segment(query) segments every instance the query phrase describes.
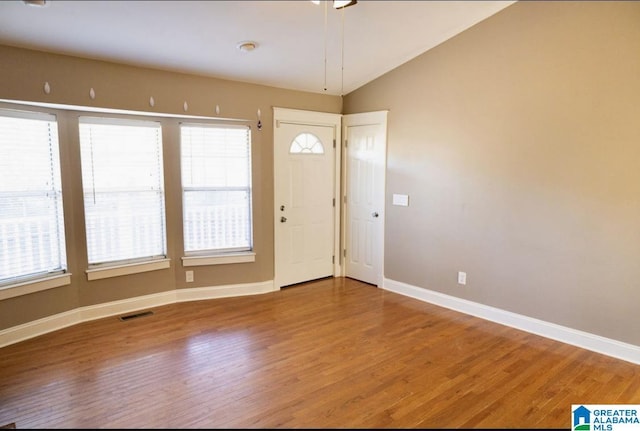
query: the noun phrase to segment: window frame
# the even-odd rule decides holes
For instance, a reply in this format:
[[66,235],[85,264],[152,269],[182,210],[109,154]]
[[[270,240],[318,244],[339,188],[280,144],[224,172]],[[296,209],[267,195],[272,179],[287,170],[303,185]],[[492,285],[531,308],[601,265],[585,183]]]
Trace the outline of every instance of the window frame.
[[57,267],[48,269],[44,268],[6,278],[0,282],[0,300],[71,284],[71,275],[68,264],[66,221],[62,162],[63,154],[61,132],[65,127],[64,121],[60,121],[59,115],[44,108],[37,109],[0,103],[0,116],[4,117],[27,120],[44,121],[55,124],[55,135],[53,136],[50,129],[48,135],[53,137],[48,139],[49,162],[49,177],[51,181],[50,187],[36,192],[54,196],[47,200],[53,202],[55,215],[45,214],[50,218],[54,219],[55,238],[57,243],[53,245],[59,251],[50,257],[57,257]]
[[[79,111],[77,117],[77,129],[80,152],[80,163],[81,167],[80,178],[82,185],[83,212],[85,232],[86,260],[87,268],[86,272],[88,280],[93,280],[167,268],[171,265],[168,256],[167,210],[166,197],[166,182],[165,178],[166,170],[165,162],[164,123],[158,118],[125,114],[121,115],[115,115],[99,112]],[[151,255],[130,257],[99,262],[89,262],[89,242],[87,229],[86,190],[82,168],[82,137],[81,124],[98,125],[136,126],[157,128],[159,137],[158,145],[159,159],[158,169],[160,190],[161,220],[159,226],[163,236],[160,241],[162,245],[162,253]]]
[[[41,277],[21,280],[13,284],[0,285],[0,300],[72,284],[69,264],[83,266],[88,281],[167,268],[171,267],[173,243],[181,234],[182,220],[173,216],[167,204],[170,197],[174,203],[182,206],[181,194],[174,181],[170,182],[166,172],[176,173],[175,168],[180,176],[180,161],[167,157],[180,152],[180,124],[185,123],[223,127],[248,127],[250,136],[248,172],[250,176],[250,198],[248,202],[251,234],[251,249],[246,251],[230,251],[213,255],[194,253],[182,257],[182,266],[191,266],[229,264],[255,262],[255,229],[253,165],[255,131],[250,120],[242,119],[226,119],[202,116],[191,116],[79,106],[50,103],[28,102],[0,99],[0,110],[25,112],[30,115],[42,115],[55,117],[58,125],[58,151],[61,163],[60,172],[63,200],[62,222],[66,233],[60,241],[65,248],[65,272],[60,274],[45,274]],[[89,266],[87,262],[84,211],[84,190],[82,182],[79,122],[80,117],[103,118],[114,121],[135,122],[154,122],[160,124],[162,132],[161,152],[163,157],[160,168],[163,176],[165,247],[165,257],[152,261],[140,260],[110,264],[101,264]],[[73,221],[67,218],[75,205],[82,213],[79,217],[80,227],[73,225]],[[75,198],[71,192],[76,185],[80,192]],[[77,248],[76,241],[80,241],[84,245]]]
[[[255,262],[254,239],[254,228],[253,199],[254,195],[253,184],[253,131],[251,125],[247,122],[228,123],[217,121],[191,120],[179,121],[178,143],[180,158],[180,186],[182,201],[182,212],[183,266],[197,266]],[[184,165],[185,161],[182,127],[225,129],[237,129],[246,130],[247,136],[247,158],[246,162],[247,174],[247,186],[197,186],[185,185],[184,177],[185,173]],[[245,191],[247,195],[246,213],[248,218],[248,246],[219,248],[206,248],[187,250],[187,230],[186,225],[187,221],[186,214],[188,208],[186,204],[185,192]]]

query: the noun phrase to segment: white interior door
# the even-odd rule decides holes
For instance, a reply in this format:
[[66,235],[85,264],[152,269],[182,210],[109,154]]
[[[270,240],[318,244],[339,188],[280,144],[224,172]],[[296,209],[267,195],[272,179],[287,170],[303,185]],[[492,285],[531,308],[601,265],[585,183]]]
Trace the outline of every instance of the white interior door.
[[274,229],[275,251],[275,283],[277,288],[315,279],[334,275],[334,259],[336,243],[335,201],[336,179],[334,139],[339,131],[339,115],[331,117],[338,123],[326,123],[322,113],[312,113],[290,112],[286,110],[276,110],[274,117],[274,172],[275,224]]
[[384,245],[384,210],[386,155],[386,111],[346,115],[343,118],[345,144],[345,275],[380,287],[383,279]]

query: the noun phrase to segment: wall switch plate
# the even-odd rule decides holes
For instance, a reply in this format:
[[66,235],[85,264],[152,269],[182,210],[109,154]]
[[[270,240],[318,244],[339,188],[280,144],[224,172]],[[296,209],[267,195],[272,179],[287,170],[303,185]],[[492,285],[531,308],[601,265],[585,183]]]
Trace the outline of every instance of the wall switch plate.
[[466,272],[458,272],[458,284],[465,285],[466,285]]
[[193,282],[194,280],[194,272],[191,270],[187,271],[186,272],[186,282]]
[[392,204],[396,206],[408,206],[409,204],[409,196],[404,194],[393,194],[393,199]]

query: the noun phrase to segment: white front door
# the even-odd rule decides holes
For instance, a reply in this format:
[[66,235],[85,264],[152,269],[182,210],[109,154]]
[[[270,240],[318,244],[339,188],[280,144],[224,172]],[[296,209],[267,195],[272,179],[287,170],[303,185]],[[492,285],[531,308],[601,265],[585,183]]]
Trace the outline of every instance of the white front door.
[[[275,260],[275,284],[277,288],[334,275],[334,259],[336,244],[336,212],[335,201],[336,179],[334,139],[339,132],[340,116],[336,114],[329,114],[287,110],[275,108],[274,113],[274,202],[275,218],[274,222]],[[327,114],[332,121],[327,122]]]
[[377,286],[382,286],[384,251],[384,210],[386,155],[386,111],[346,115],[343,118],[345,141],[345,170],[346,174],[345,183],[345,275]]

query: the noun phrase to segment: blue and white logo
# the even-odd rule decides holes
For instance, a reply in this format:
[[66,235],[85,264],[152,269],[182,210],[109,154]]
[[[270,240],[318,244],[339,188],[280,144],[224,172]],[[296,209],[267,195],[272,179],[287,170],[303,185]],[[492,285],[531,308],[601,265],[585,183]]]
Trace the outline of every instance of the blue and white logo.
[[633,405],[629,404],[617,405],[608,404],[600,405],[572,405],[572,431],[640,431],[640,405]]
[[573,410],[573,427],[572,427],[574,431],[590,431],[591,417],[591,411],[584,406],[585,405],[581,405]]

